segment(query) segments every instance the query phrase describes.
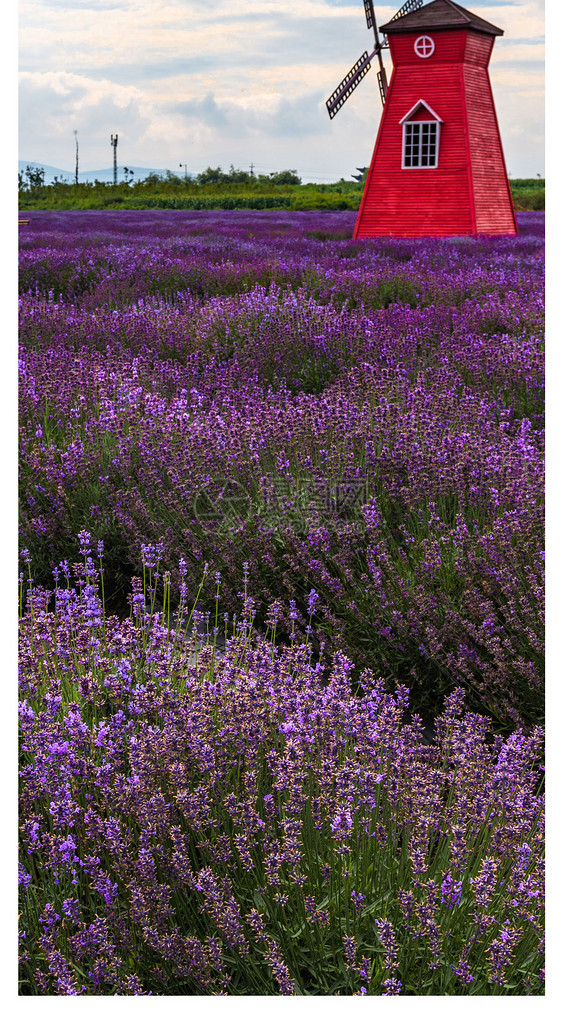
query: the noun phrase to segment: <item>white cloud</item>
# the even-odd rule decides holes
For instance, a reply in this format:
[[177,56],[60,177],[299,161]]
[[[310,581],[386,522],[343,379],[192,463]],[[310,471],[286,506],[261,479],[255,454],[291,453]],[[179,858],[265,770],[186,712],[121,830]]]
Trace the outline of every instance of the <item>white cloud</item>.
[[[188,159],[195,172],[209,163],[246,165],[261,158],[267,168],[295,167],[308,177],[339,178],[370,159],[380,113],[375,72],[371,72],[334,121],[329,121],[323,102],[371,41],[359,0],[236,0],[126,0],[20,0],[20,66],[22,71],[20,109],[21,158],[68,167],[73,161],[73,129],[79,129],[84,167],[99,168],[110,164],[109,135],[117,130],[128,162],[172,168]],[[515,175],[544,171],[541,146],[525,144],[525,130],[534,138],[542,134],[541,110],[531,109],[532,101],[541,100],[544,21],[542,0],[517,0],[489,3],[469,5],[471,10],[504,29],[506,35],[496,41],[491,72],[507,158]],[[380,25],[393,16],[398,5],[374,5]]]
[[30,158],[42,138],[41,157],[35,161],[51,161],[65,169],[71,157],[71,146],[74,142],[73,130],[78,129],[81,141],[86,138],[103,152],[103,160],[100,167],[110,162],[110,133],[118,130],[122,123],[127,125],[125,133],[132,139],[135,135],[141,137],[149,126],[151,109],[146,106],[144,94],[136,88],[115,86],[110,80],[93,81],[87,77],[63,72],[22,73],[20,84],[20,149],[25,152],[23,158]]

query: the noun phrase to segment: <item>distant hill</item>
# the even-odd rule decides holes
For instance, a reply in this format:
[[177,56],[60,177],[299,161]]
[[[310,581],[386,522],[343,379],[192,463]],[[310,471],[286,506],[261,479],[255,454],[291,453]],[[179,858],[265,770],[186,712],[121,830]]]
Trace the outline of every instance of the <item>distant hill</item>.
[[[43,169],[45,173],[45,184],[48,185],[54,182],[55,177],[69,183],[73,183],[75,178],[74,170],[69,171],[46,164],[23,160],[18,160],[18,172],[25,172],[26,167],[29,166],[34,169]],[[98,181],[111,183],[113,179],[113,167],[109,168],[79,172],[78,177],[79,183],[84,183]],[[133,180],[142,180],[152,173],[164,176],[167,170],[134,166],[129,165],[128,169],[134,173]],[[123,166],[118,166],[117,182],[123,182],[125,178]],[[183,173],[178,173],[174,175],[183,177]]]

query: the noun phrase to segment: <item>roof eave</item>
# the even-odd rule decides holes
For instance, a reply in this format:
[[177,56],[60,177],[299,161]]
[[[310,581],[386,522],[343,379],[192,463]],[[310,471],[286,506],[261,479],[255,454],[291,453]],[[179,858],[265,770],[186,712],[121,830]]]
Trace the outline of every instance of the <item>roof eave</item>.
[[406,33],[410,31],[425,30],[429,31],[438,30],[471,29],[487,34],[500,36],[504,34],[501,29],[463,7],[454,0],[434,0],[424,7],[395,18],[379,29],[386,34],[399,33]]
[[389,22],[388,24],[379,26],[379,31],[385,34],[405,34],[409,32],[456,30],[471,30],[495,36],[504,36],[504,31],[491,25],[487,27],[475,24],[471,22],[451,24],[412,25],[399,27],[398,22]]

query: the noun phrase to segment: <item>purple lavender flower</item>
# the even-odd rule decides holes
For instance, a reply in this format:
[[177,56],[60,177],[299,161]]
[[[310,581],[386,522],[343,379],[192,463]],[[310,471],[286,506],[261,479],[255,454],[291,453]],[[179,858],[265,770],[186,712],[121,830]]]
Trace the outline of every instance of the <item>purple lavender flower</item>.
[[441,888],[441,903],[450,908],[460,904],[462,893],[462,881],[454,882],[449,870],[443,877]]
[[[40,995],[141,995],[152,992],[228,995],[242,987],[275,995],[333,991],[336,962],[349,965],[339,989],[353,995],[419,993],[446,980],[449,992],[540,994],[544,911],[542,736],[533,723],[542,722],[544,414],[542,237],[537,215],[521,216],[521,236],[349,243],[354,212],[239,211],[233,216],[196,210],[80,213],[80,229],[63,212],[39,212],[21,238],[20,436],[22,560],[31,573],[20,589],[21,874],[25,990]],[[229,635],[223,651],[196,650],[192,630],[213,626],[219,592]],[[447,686],[456,687],[433,726],[414,717],[419,702],[438,704]],[[128,600],[121,590],[123,565],[136,570]],[[494,736],[485,712],[516,732]],[[310,624],[323,602],[320,645]],[[380,903],[374,937],[368,914]],[[483,714],[466,713],[467,699]]]
[[348,969],[355,967],[356,949],[356,942],[354,937],[346,935],[343,938],[343,942],[346,965]]
[[316,606],[319,600],[319,595],[314,588],[309,592],[308,599],[308,614],[311,618],[315,614],[316,610]]
[[364,907],[365,900],[365,895],[359,892],[352,891],[350,896],[355,908],[359,913]]
[[463,984],[467,985],[474,980],[474,976],[471,973],[470,967],[467,961],[462,958],[458,963],[457,968],[450,964],[450,967]]
[[164,551],[164,544],[161,542],[153,545],[147,544],[141,544],[141,552],[144,565],[150,570],[158,567],[161,561]]
[[26,889],[31,882],[32,878],[31,876],[25,869],[20,862],[18,865],[18,882],[20,886]]
[[389,996],[396,996],[401,994],[402,990],[402,983],[398,980],[394,978],[390,978],[383,981],[381,984],[383,988],[383,993],[380,995]]
[[78,534],[80,549],[81,554],[86,557],[89,555],[90,549],[91,537],[89,533],[85,530],[81,530]]

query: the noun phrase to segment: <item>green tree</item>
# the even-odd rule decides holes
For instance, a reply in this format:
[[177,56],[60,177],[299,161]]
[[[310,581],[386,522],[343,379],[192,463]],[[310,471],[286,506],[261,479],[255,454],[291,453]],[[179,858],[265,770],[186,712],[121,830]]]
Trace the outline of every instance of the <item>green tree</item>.
[[302,181],[295,170],[289,169],[270,174],[270,178],[273,183],[279,185],[301,185]]
[[41,167],[33,167],[28,164],[23,173],[18,172],[18,189],[25,191],[35,191],[45,185],[45,170]]
[[251,184],[256,180],[250,173],[240,169],[235,169],[231,163],[229,172],[224,181],[230,183]]
[[215,184],[225,182],[225,174],[223,174],[220,165],[214,169],[208,166],[206,170],[196,176],[197,183],[202,185],[207,184]]

